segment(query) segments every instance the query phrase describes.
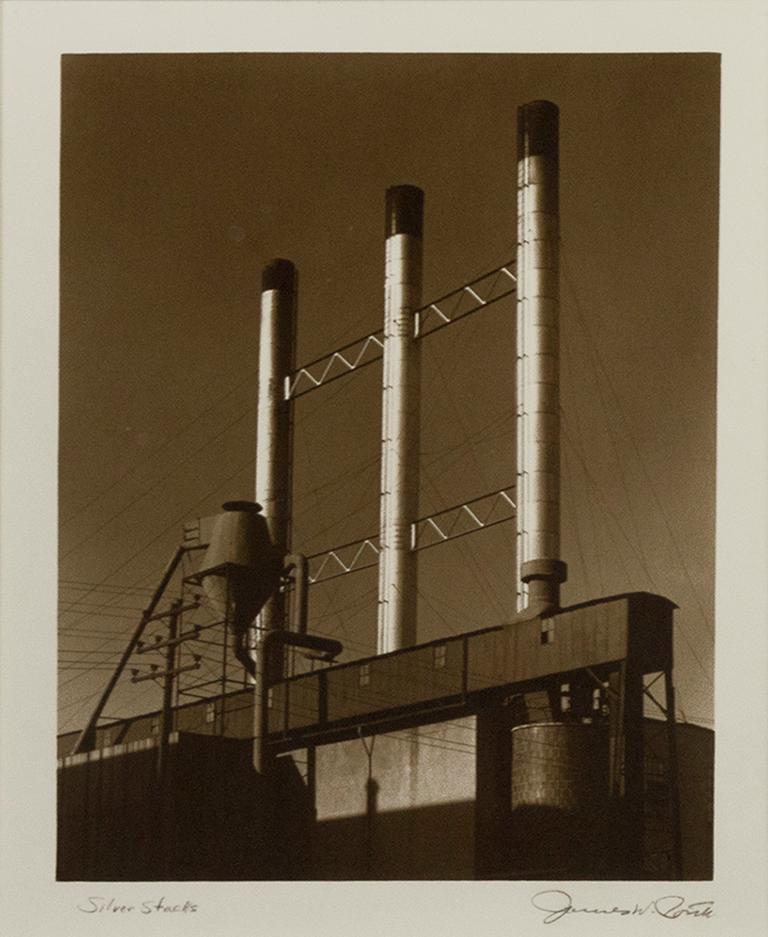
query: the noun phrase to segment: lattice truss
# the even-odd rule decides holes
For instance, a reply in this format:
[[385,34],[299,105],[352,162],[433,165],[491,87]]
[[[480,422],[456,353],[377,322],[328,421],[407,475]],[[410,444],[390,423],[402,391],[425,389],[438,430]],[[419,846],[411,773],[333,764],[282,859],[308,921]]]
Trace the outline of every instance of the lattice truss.
[[[411,527],[411,550],[421,550],[511,520],[515,515],[515,504],[512,497],[513,487],[508,487],[446,509],[433,515],[418,519]],[[379,536],[365,538],[309,556],[309,582],[314,583],[328,580],[377,565],[381,549]]]
[[[415,312],[414,337],[420,338],[513,294],[516,288],[516,275],[512,272],[513,262],[508,261],[495,269],[476,278],[427,304]],[[378,330],[304,365],[287,382],[285,393],[286,399],[296,398],[348,374],[356,371],[382,358],[384,345],[383,330]]]

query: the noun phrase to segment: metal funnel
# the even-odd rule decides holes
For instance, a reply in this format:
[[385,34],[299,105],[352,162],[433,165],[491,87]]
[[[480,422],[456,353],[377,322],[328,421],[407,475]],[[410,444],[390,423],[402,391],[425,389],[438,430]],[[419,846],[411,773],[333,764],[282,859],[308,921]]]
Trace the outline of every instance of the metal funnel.
[[216,517],[209,544],[201,565],[201,578],[203,587],[212,606],[221,617],[227,619],[237,632],[246,630],[267,600],[278,587],[283,564],[282,559],[270,538],[265,518],[261,514],[261,504],[245,501],[230,501],[222,505],[223,512]]

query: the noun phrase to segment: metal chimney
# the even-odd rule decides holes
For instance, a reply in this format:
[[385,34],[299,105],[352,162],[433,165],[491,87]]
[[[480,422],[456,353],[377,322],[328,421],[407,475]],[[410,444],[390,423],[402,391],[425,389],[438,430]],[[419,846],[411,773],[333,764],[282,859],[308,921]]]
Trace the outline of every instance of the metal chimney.
[[420,373],[418,348],[414,335],[414,317],[421,300],[423,207],[424,193],[416,186],[400,185],[388,189],[386,195],[385,319],[384,332],[382,442],[379,583],[378,652],[383,653],[416,643],[416,564],[411,541],[411,526],[417,515]]
[[517,557],[520,581],[518,612],[536,604],[559,606],[560,583],[566,580],[566,566],[560,559],[560,423],[559,398],[559,147],[558,107],[549,101],[534,101],[518,108],[517,353]]
[[[289,552],[289,538],[291,499],[291,403],[286,397],[285,388],[294,368],[296,321],[297,271],[289,260],[275,259],[265,267],[262,278],[259,360],[255,500],[261,504],[270,538],[276,549],[283,556]],[[285,607],[283,594],[277,593],[266,602],[259,617],[260,628],[268,630],[284,627]]]

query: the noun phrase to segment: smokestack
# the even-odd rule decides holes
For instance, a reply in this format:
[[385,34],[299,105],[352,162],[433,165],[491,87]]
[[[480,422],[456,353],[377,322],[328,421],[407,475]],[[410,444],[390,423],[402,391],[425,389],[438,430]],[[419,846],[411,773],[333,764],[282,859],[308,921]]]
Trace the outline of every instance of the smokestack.
[[382,445],[379,584],[378,652],[383,653],[416,643],[416,565],[411,542],[411,525],[416,520],[418,492],[419,404],[420,387],[418,347],[414,338],[414,316],[421,303],[423,191],[415,186],[403,185],[389,188],[386,194],[385,320],[384,333]]
[[[275,259],[265,267],[262,278],[259,360],[255,500],[263,506],[263,514],[272,543],[281,557],[289,552],[289,540],[291,488],[291,401],[286,399],[285,389],[287,381],[294,370],[296,319],[297,271],[289,260]],[[277,593],[266,602],[259,617],[260,628],[270,630],[284,627],[285,607],[283,594]]]
[[559,395],[559,150],[558,108],[549,101],[535,101],[518,108],[518,144],[517,335],[517,557],[521,584],[518,600],[519,612],[537,603],[559,607],[560,584],[566,580],[566,566],[560,559],[560,428]]

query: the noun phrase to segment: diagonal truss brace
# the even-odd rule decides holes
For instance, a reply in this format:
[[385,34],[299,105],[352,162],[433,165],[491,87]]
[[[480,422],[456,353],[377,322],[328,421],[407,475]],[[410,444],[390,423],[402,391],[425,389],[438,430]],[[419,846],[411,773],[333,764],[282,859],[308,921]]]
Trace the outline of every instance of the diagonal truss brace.
[[421,338],[466,316],[513,294],[516,289],[516,277],[512,270],[513,262],[509,261],[491,271],[467,283],[424,306],[415,312],[415,338]]
[[515,504],[512,498],[513,487],[508,487],[479,497],[470,501],[457,505],[431,516],[420,519],[412,525],[412,550],[421,550],[511,520],[515,517]]
[[380,359],[383,355],[384,340],[383,329],[378,331],[345,346],[302,367],[288,380],[285,395],[286,399],[295,398]]
[[331,579],[377,565],[381,549],[379,537],[375,536],[337,547],[308,557],[309,567],[308,580],[310,584]]
[[[516,287],[516,278],[512,270],[513,263],[509,261],[427,304],[415,311],[414,338],[420,338],[513,294]],[[304,365],[286,381],[285,399],[297,398],[317,388],[364,367],[383,357],[384,335],[382,330],[378,330]]]
[[[415,551],[424,549],[512,520],[515,515],[515,504],[512,498],[513,487],[506,487],[418,520],[411,526],[411,549]],[[310,584],[329,580],[377,565],[381,549],[379,536],[372,536],[309,556],[309,580]]]

